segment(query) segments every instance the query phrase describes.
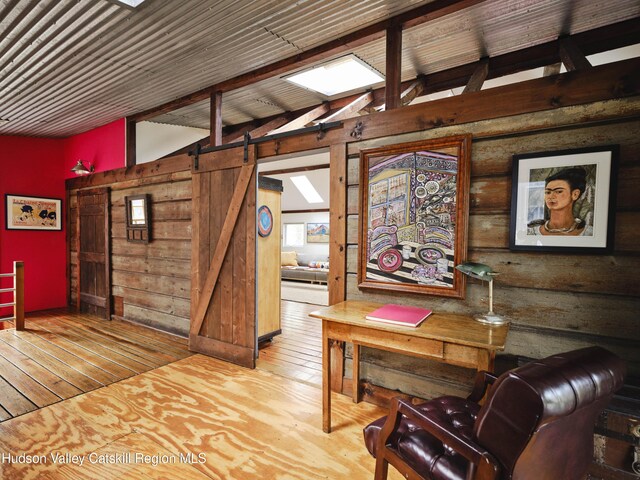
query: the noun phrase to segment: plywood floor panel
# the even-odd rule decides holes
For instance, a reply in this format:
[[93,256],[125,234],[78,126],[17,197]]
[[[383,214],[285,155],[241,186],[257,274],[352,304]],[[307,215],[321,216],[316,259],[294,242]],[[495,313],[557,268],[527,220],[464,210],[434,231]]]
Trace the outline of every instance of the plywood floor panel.
[[[185,359],[7,421],[0,424],[0,453],[50,455],[53,451],[88,456],[92,453],[151,452],[168,455],[203,455],[204,463],[167,463],[163,465],[136,464],[76,466],[55,464],[51,461],[37,465],[17,464],[1,464],[3,478],[90,478],[94,479],[129,478],[207,478],[223,480],[264,479],[300,480],[332,479],[371,480],[375,462],[367,452],[362,439],[362,427],[384,413],[383,409],[367,403],[353,404],[349,397],[333,394],[333,433],[322,433],[321,389],[260,370],[249,370],[201,355],[195,355]],[[390,471],[390,480],[402,478],[394,471]]]

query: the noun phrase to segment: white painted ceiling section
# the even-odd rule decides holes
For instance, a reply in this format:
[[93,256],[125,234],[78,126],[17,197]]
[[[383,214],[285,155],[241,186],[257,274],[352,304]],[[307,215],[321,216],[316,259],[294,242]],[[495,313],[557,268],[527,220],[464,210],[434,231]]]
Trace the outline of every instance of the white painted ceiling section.
[[[317,209],[329,209],[330,181],[329,168],[280,174],[268,174],[269,171],[294,168],[312,165],[321,165],[329,163],[329,152],[325,152],[301,157],[295,157],[259,165],[259,171],[267,172],[266,176],[278,179],[283,182],[282,206],[282,211]],[[309,180],[323,199],[323,203],[309,203],[290,180],[292,176],[306,175]]]
[[140,164],[156,160],[177,150],[187,145],[194,143],[209,135],[209,131],[204,129],[175,125],[163,124],[152,122],[139,122],[136,126],[136,163]]

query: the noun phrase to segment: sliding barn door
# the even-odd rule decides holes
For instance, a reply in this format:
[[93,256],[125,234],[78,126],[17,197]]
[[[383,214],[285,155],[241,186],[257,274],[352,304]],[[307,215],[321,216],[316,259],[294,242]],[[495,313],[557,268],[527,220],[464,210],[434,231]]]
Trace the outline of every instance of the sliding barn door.
[[244,161],[242,152],[236,157],[213,160],[211,153],[200,156],[198,170],[193,170],[192,237],[192,281],[191,320],[189,346],[190,350],[209,355],[251,368],[255,367],[256,348],[256,183],[255,160]]
[[79,311],[96,315],[110,320],[111,312],[109,220],[109,188],[100,188],[99,189],[83,190],[78,191],[77,197],[78,219],[78,285],[77,306]]

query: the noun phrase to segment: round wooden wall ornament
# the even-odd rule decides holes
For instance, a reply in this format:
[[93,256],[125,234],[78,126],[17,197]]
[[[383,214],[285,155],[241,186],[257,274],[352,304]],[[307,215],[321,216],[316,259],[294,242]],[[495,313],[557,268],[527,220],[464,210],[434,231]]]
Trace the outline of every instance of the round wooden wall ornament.
[[258,232],[261,237],[265,237],[269,236],[272,230],[273,224],[273,218],[272,213],[268,206],[262,205],[258,210]]

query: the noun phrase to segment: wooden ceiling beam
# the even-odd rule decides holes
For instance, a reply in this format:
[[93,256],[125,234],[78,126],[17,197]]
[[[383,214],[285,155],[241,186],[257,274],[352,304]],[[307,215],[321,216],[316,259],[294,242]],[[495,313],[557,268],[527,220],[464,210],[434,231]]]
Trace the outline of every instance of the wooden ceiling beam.
[[[490,58],[487,80],[531,69],[543,67],[560,62],[558,41],[554,40],[546,43]],[[622,47],[640,42],[640,23],[635,20],[630,20],[570,36],[575,43],[585,55],[589,55]],[[478,63],[472,63],[427,75],[426,93],[438,92],[466,85],[467,81],[476,69]]]
[[262,81],[269,78],[287,73],[295,69],[303,67],[341,53],[350,52],[355,48],[384,37],[387,28],[398,26],[402,28],[409,28],[465,9],[487,0],[435,0],[427,4],[379,22],[300,53],[200,90],[153,108],[130,116],[137,121],[142,121],[209,98],[212,92],[219,91],[226,92]]
[[210,99],[210,145],[217,146],[222,144],[222,92],[218,91],[211,94]]
[[293,173],[308,171],[313,171],[322,169],[326,169],[330,168],[330,164],[321,164],[319,165],[312,165],[300,167],[296,167],[284,169],[268,170],[263,171],[259,172],[259,175],[277,175]]
[[559,74],[561,69],[562,64],[563,63],[559,62],[544,67],[543,76],[545,77]]
[[407,105],[416,98],[422,94],[425,89],[426,81],[424,75],[419,75],[417,79],[410,84],[407,88],[405,88],[401,95],[401,105],[403,106]]
[[386,29],[386,63],[385,86],[385,109],[388,110],[401,107],[401,88],[402,30],[401,26],[397,25]]
[[[640,23],[636,18],[570,36],[585,56],[633,44],[640,43]],[[508,74],[558,63],[560,59],[557,40],[543,44],[491,58],[490,69],[487,79],[496,78]],[[476,64],[468,64],[441,72],[437,72],[429,75],[429,83],[424,93],[440,91],[465,85],[468,79],[475,69]],[[143,121],[210,97],[210,91],[217,91],[215,85],[129,117],[133,121]],[[430,18],[427,14],[420,16],[417,9],[402,15],[414,14],[421,23],[452,13],[451,8],[463,9],[473,5],[455,1],[446,8],[436,1],[421,8],[441,6],[441,9],[434,12]],[[344,51],[350,51],[361,43],[349,42],[352,36],[356,37],[359,32],[368,42],[383,37],[385,29],[380,30],[375,38],[369,38],[363,29],[329,43],[335,47],[334,43],[345,45]],[[326,49],[328,56],[336,53],[328,43],[315,48],[317,56],[320,50]],[[408,28],[416,25],[409,19],[404,17],[403,27]],[[293,62],[290,69],[298,68],[306,64]],[[386,26],[392,19],[382,23]],[[243,78],[252,75],[247,73]],[[270,78],[266,76],[259,79]]]
[[[559,72],[560,60],[558,41],[556,40],[544,44],[490,58],[487,79],[495,78],[525,70],[544,67],[548,73]],[[630,20],[574,35],[571,38],[584,54],[588,55],[618,48],[640,42],[640,22]],[[419,77],[422,91],[415,96],[442,91],[463,86],[479,66],[475,62],[447,70]],[[332,100],[329,104],[329,109],[343,108],[361,96],[353,95],[348,97]],[[256,128],[256,119],[246,123],[224,127],[225,132],[232,129],[236,132],[242,132]],[[371,105],[377,109],[384,108],[384,88],[373,90],[374,99]],[[208,138],[194,143],[167,156],[171,156],[193,150],[197,142],[204,146],[208,145]],[[405,90],[413,87],[415,81],[402,83]],[[222,144],[231,143],[229,134],[223,135]],[[310,110],[306,108],[296,112],[292,115],[302,115]],[[263,122],[270,121],[278,116],[263,118]],[[234,138],[240,138],[238,134],[232,132]]]
[[[425,89],[426,77],[423,75],[419,75],[416,80],[404,82],[401,85],[402,92],[400,96],[400,105],[405,106],[423,93]],[[372,113],[386,110],[386,105],[384,102],[384,96],[380,94],[381,89],[373,90],[374,100],[369,106],[363,109],[369,113]]]
[[323,102],[323,103],[303,114],[277,129],[269,133],[276,134],[294,130],[305,127],[309,123],[315,120],[330,111],[329,102]]
[[[290,121],[291,117],[291,113],[287,114],[282,114],[268,121],[249,131],[251,138],[258,138],[263,136],[269,133],[273,130],[276,129]],[[244,136],[244,131],[234,137],[231,136],[225,137],[225,143],[231,143],[242,140]]]
[[373,102],[374,96],[372,92],[367,92],[357,98],[349,104],[332,114],[322,120],[324,122],[329,122],[342,120],[353,117],[360,111]]
[[488,75],[489,71],[489,58],[485,57],[480,60],[476,68],[471,76],[462,93],[462,94],[479,91],[484,83]]
[[584,70],[592,67],[592,66],[584,54],[576,44],[574,40],[570,37],[565,37],[560,39],[559,40],[559,56],[567,71]]

